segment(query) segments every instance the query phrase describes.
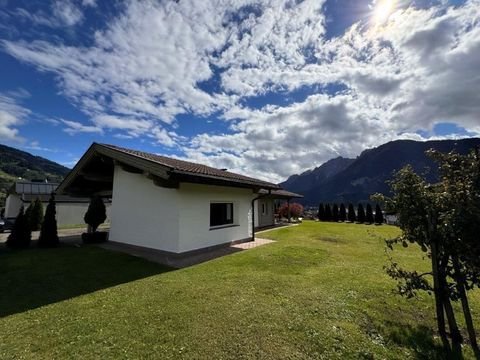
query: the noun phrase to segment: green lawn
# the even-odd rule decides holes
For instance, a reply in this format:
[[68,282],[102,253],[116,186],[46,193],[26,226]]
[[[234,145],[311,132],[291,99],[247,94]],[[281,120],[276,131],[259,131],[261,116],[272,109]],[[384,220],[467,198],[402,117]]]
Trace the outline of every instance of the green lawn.
[[[387,263],[383,239],[399,234],[395,227],[306,222],[298,226],[274,230],[259,236],[278,240],[272,244],[241,252],[182,270],[173,270],[136,258],[92,247],[66,247],[50,250],[30,250],[22,252],[0,251],[0,358],[57,359],[73,358],[132,359],[140,358],[185,359],[373,359],[435,358],[440,356],[433,335],[434,323],[431,298],[426,296],[417,300],[406,300],[394,294],[395,282],[386,276],[382,267]],[[424,266],[417,250],[403,248],[394,254],[401,263]],[[480,293],[471,296],[476,323],[480,326]]]

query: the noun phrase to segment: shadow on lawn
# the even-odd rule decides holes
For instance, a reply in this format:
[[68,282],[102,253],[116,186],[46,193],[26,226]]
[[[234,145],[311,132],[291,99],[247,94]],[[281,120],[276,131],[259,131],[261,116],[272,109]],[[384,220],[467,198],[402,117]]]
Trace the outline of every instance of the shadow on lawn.
[[76,247],[65,245],[58,248],[50,249],[37,249],[33,248],[21,251],[13,251],[0,247],[0,317],[22,312],[96,291],[147,277],[169,271],[173,269],[135,257],[124,254],[112,252],[92,246]]
[[424,326],[418,326],[414,327],[409,325],[395,323],[393,322],[387,322],[387,326],[389,334],[389,339],[395,343],[401,346],[407,347],[415,351],[414,356],[418,359],[446,359],[442,347],[434,339],[434,334],[431,328]]

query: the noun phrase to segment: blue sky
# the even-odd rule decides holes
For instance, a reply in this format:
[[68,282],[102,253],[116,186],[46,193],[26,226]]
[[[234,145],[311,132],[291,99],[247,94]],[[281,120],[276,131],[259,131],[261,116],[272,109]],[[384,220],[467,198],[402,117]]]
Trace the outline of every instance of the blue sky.
[[480,135],[480,1],[320,0],[226,0],[222,2],[183,0],[110,1],[90,0],[0,0],[0,142],[53,160],[72,167],[92,142],[104,142],[187,159],[275,181],[316,166],[333,157],[358,155],[362,150],[394,139],[407,138],[420,140],[476,136]]

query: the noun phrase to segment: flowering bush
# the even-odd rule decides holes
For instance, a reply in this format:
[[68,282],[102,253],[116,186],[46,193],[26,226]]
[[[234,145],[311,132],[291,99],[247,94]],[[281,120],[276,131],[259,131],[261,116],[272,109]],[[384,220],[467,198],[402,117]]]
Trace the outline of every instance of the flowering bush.
[[[290,206],[290,216],[294,218],[296,218],[300,217],[303,213],[303,207],[301,204],[295,203],[291,203]],[[279,217],[287,218],[288,216],[288,204],[286,203],[280,207],[278,211]]]

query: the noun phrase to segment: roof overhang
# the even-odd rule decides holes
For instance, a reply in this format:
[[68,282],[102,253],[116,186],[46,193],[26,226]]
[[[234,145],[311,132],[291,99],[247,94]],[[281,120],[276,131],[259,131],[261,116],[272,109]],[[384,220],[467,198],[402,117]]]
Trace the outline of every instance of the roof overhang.
[[280,189],[273,190],[269,192],[268,190],[264,189],[263,189],[258,192],[264,196],[262,197],[268,197],[274,199],[282,199],[289,200],[295,198],[303,198],[304,196],[300,194],[294,193],[286,190]]
[[218,177],[206,174],[194,173],[178,170],[138,156],[116,150],[104,145],[93,143],[58,187],[57,193],[80,197],[96,195],[107,197],[111,197],[113,186],[113,176],[114,166],[121,166],[125,171],[143,174],[154,181],[155,185],[166,187],[178,187],[179,183],[183,182],[232,187],[247,188],[257,192],[261,189],[281,189],[278,185],[252,179],[252,181]]

